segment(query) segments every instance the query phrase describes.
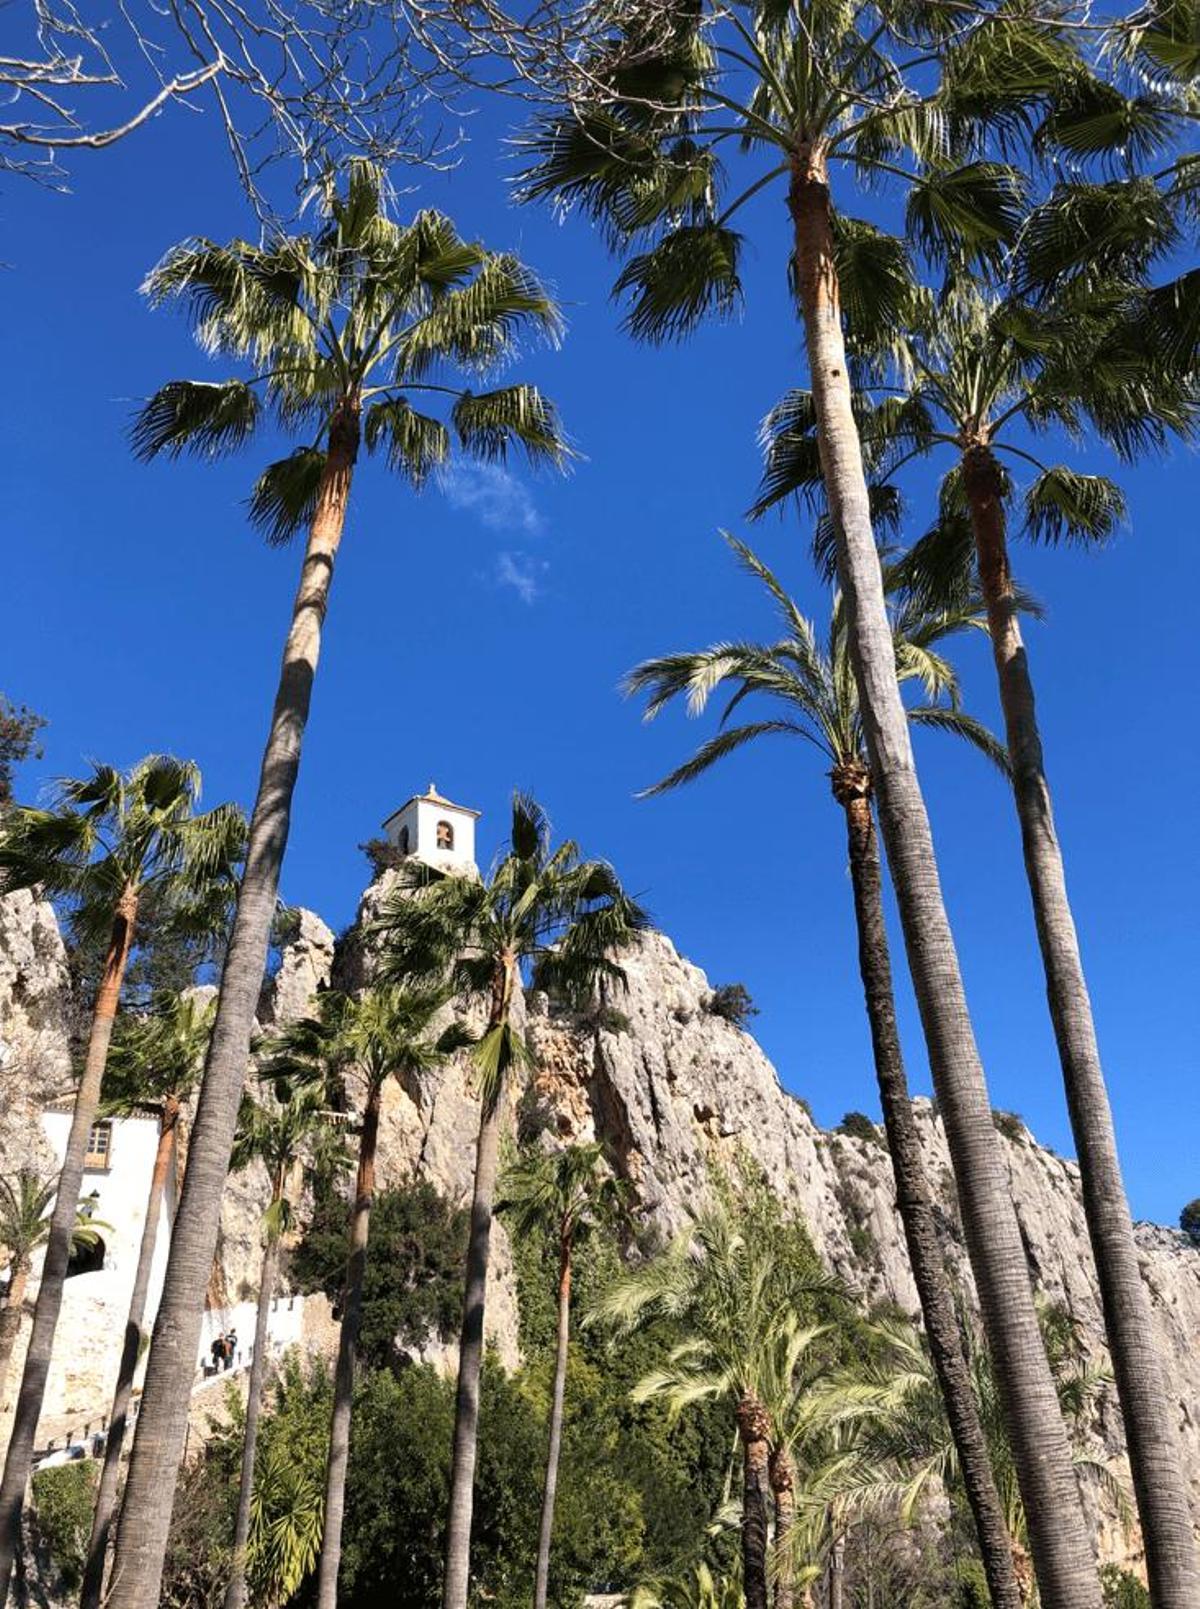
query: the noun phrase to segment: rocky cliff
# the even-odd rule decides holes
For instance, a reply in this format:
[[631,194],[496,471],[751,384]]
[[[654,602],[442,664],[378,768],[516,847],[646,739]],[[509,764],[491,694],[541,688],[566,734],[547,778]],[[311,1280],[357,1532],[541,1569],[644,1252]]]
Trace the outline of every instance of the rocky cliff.
[[[585,1016],[563,1012],[535,992],[525,1004],[538,1067],[513,1116],[568,1141],[604,1140],[645,1219],[667,1232],[679,1226],[705,1190],[712,1163],[732,1162],[743,1150],[755,1159],[780,1197],[803,1216],[826,1263],[872,1303],[888,1299],[914,1315],[917,1309],[881,1131],[877,1139],[829,1133],[816,1126],[802,1101],[788,1094],[754,1038],[711,1012],[708,981],[659,933],[646,935],[623,960],[628,988]],[[61,1077],[67,1003],[61,945],[46,908],[20,895],[0,903],[0,1157],[17,1154],[41,1099]],[[1098,1292],[1086,1235],[1075,1165],[1043,1148],[1019,1125],[1003,1140],[1031,1270],[1041,1290],[1068,1307],[1097,1357],[1103,1351]],[[385,1187],[421,1172],[456,1201],[469,1193],[478,1110],[465,1064],[457,1060],[415,1087],[388,1086],[381,1128],[380,1175]],[[1200,1508],[1200,1254],[1173,1230],[1144,1224],[1138,1231],[1198,1513]],[[277,1022],[299,1013],[336,967],[352,980],[365,972],[362,946],[352,942],[338,954],[326,925],[306,912],[263,999],[263,1019]],[[230,1292],[256,1279],[261,1182],[250,1177],[232,1184],[223,1217],[220,1280]],[[917,1117],[930,1180],[938,1194],[946,1259],[969,1293],[970,1284],[944,1134],[930,1103],[921,1101]],[[516,1301],[508,1244],[500,1227],[489,1317],[491,1334],[508,1362],[517,1356]],[[1115,1456],[1121,1449],[1120,1419],[1109,1401],[1097,1427]],[[1101,1519],[1107,1556],[1131,1556],[1110,1515]],[[364,896],[363,913],[370,915],[381,891],[378,884]]]

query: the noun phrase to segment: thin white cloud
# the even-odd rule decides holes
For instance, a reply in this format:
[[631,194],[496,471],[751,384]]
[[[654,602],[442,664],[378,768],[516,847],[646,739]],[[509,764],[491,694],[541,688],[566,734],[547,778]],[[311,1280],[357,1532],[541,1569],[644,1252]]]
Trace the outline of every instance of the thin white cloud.
[[487,529],[538,535],[544,530],[542,518],[526,485],[501,464],[456,462],[443,472],[442,483],[445,494],[454,508],[473,513]]
[[499,586],[511,588],[525,604],[531,605],[542,592],[541,580],[549,567],[547,562],[522,551],[504,550],[497,557],[494,572],[494,582]]

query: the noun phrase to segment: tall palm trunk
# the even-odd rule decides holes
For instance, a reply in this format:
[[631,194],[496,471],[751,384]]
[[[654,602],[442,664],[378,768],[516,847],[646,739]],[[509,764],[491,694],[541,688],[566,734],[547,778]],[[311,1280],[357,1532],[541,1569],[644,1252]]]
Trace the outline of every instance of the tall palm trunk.
[[20,1331],[30,1268],[28,1258],[11,1263],[9,1273],[9,1281],[4,1304],[0,1311],[0,1408],[3,1407],[8,1370]]
[[735,1411],[742,1449],[743,1487],[741,1530],[743,1570],[743,1590],[746,1609],[768,1609],[768,1581],[767,1554],[769,1519],[768,1500],[769,1485],[770,1425],[766,1408],[750,1392],[738,1399]]
[[794,1527],[795,1509],[795,1471],[790,1451],[785,1445],[776,1447],[771,1452],[768,1471],[775,1512],[774,1567],[775,1583],[774,1609],[793,1609],[795,1598],[795,1563],[790,1557],[790,1538]]
[[470,1542],[484,1338],[485,1301],[501,1121],[500,1094],[484,1105],[480,1122],[470,1224],[456,1400],[450,1499],[447,1532],[443,1609],[466,1609],[470,1569]]
[[81,1609],[100,1609],[109,1535],[116,1502],[121,1457],[138,1360],[164,1190],[175,1149],[180,1103],[173,1095],[164,1101],[160,1117],[160,1128],[134,1282],[127,1317],[124,1341],[105,1445],[105,1456],[99,1484],[81,1596]]
[[336,1609],[358,1337],[360,1333],[370,1222],[375,1186],[375,1169],[382,1087],[373,1082],[368,1095],[361,1134],[355,1197],[351,1222],[346,1299],[339,1341],[326,1478],[323,1533],[318,1576],[318,1609]]
[[[481,1106],[467,1256],[456,1401],[442,1609],[466,1609],[470,1575],[470,1547],[484,1333],[486,1289],[504,1092],[503,1073],[497,1087],[484,1091]],[[514,990],[516,962],[512,956],[497,965],[488,1024],[488,1033],[507,1022]]]
[[1002,478],[994,454],[984,442],[968,448],[962,460],[964,486],[971,516],[980,582],[987,610],[1013,776],[1013,788],[1049,1003],[1079,1162],[1082,1193],[1126,1433],[1152,1596],[1156,1609],[1183,1609],[1200,1604],[1200,1572],[1172,1408],[1165,1385],[1156,1327],[1142,1273],[1118,1156],[1114,1127],[1045,771],[1028,658],[1022,639],[1007,552]]
[[76,1092],[74,1109],[53,1210],[31,1332],[0,1489],[0,1609],[7,1604],[13,1567],[20,1545],[21,1519],[36,1433],[42,1407],[75,1227],[89,1135],[97,1112],[108,1051],[133,939],[138,907],[138,890],[132,886],[124,888],[116,906],[94,1009],[83,1071]]
[[1024,1499],[1043,1598],[1056,1609],[1100,1609],[1100,1588],[1067,1438],[1037,1321],[1025,1254],[966,1002],[955,946],[943,902],[926,809],[914,766],[907,717],[902,703],[848,375],[833,243],[831,203],[823,151],[809,147],[794,159],[789,201],[823,477],[837,539],[839,578],[845,600],[863,723],[879,800],[880,820],[916,994],[955,1173],[965,1233]]
[[359,408],[356,400],[346,405],[333,423],[288,635],[249,833],[247,857],[226,958],[163,1291],[154,1332],[118,1534],[109,1609],[156,1609],[176,1483],[185,1438],[191,1382],[195,1371],[204,1300],[216,1247],[221,1199],[230,1158],[258,997],[262,982],[301,751],[335,560],[343,530],[359,436]]
[[832,1540],[829,1558],[828,1577],[828,1601],[829,1609],[843,1609],[844,1601],[845,1566],[845,1534],[840,1532]]
[[[236,1513],[230,1578],[224,1600],[224,1609],[243,1609],[247,1596],[246,1572],[258,1438],[269,1347],[268,1336],[270,1312],[277,1284],[280,1250],[279,1226],[274,1222],[268,1222],[259,1289],[243,1441],[238,1504]],[[274,1182],[271,1206],[277,1210],[283,1198],[285,1169],[281,1166]]]
[[546,1609],[550,1555],[563,1425],[565,1386],[569,1349],[570,1309],[572,1274],[572,1247],[570,1234],[563,1234],[560,1247],[556,1357],[546,1466],[541,1509],[535,1579],[534,1609]]
[[933,1209],[914,1120],[896,1020],[894,991],[882,895],[881,870],[870,799],[871,781],[866,766],[844,763],[833,773],[833,791],[845,812],[862,981],[872,1041],[873,1057],[896,1188],[896,1197],[933,1362],[974,1521],[994,1609],[1020,1609],[1021,1602],[1003,1508],[995,1481],[951,1292],[936,1233]]

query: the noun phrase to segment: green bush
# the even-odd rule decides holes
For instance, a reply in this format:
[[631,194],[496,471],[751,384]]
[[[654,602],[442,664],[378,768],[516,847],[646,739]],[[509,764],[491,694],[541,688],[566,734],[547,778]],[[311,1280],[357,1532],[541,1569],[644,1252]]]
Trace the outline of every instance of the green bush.
[[81,1585],[87,1554],[98,1475],[98,1464],[92,1460],[80,1460],[37,1471],[32,1480],[33,1502],[37,1528],[68,1592],[74,1592]]
[[1135,1576],[1112,1564],[1103,1566],[1100,1574],[1105,1609],[1151,1609],[1151,1598],[1146,1588]]
[[992,1115],[994,1127],[1005,1138],[1014,1142],[1019,1142],[1024,1139],[1025,1127],[1023,1120],[1019,1114],[999,1109],[993,1109]]
[[[467,1230],[467,1212],[450,1206],[427,1179],[421,1179],[399,1190],[379,1192],[373,1205],[359,1347],[360,1358],[373,1367],[393,1366],[398,1360],[397,1348],[424,1343],[428,1338],[447,1339],[456,1333],[460,1319]],[[318,1191],[311,1220],[289,1261],[289,1274],[296,1288],[306,1293],[321,1290],[336,1304],[344,1283],[347,1252],[348,1203],[334,1188],[327,1186]]]
[[838,1128],[838,1133],[882,1147],[885,1143],[877,1125],[862,1112],[852,1111],[845,1114]]
[[1181,1230],[1196,1246],[1200,1247],[1200,1197],[1186,1205],[1181,1212],[1179,1221]]
[[711,1015],[717,1016],[739,1028],[744,1028],[749,1018],[759,1013],[745,985],[739,982],[718,986],[709,994],[704,1003],[704,1009]]

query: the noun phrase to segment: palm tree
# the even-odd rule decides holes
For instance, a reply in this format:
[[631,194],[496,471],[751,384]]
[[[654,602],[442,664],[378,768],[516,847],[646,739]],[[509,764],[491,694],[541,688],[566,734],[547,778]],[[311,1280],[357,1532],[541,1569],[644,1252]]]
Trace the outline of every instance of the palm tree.
[[[657,340],[684,334],[708,314],[737,310],[740,237],[730,222],[741,205],[773,183],[784,187],[791,221],[791,267],[804,333],[824,478],[880,824],[958,1188],[968,1249],[1012,1428],[1043,1596],[1058,1609],[1098,1609],[1101,1591],[1036,1317],[1025,1255],[967,1003],[895,669],[895,655],[853,402],[846,324],[857,343],[893,322],[909,291],[904,243],[836,209],[833,186],[839,168],[905,187],[908,230],[926,252],[984,260],[1017,231],[1025,189],[1015,169],[987,159],[991,128],[1005,138],[1051,118],[1055,93],[1087,76],[1066,35],[1020,8],[966,10],[954,2],[882,7],[852,0],[797,8],[755,0],[745,8],[695,6],[616,27],[574,75],[570,106],[534,132],[524,195],[582,205],[629,256],[617,286],[632,296],[628,324],[634,335]],[[722,148],[735,139],[756,166],[737,198],[722,205]]]
[[263,1216],[264,1255],[260,1279],[248,1391],[239,1488],[230,1576],[223,1609],[243,1609],[246,1599],[247,1551],[251,1528],[258,1436],[267,1364],[269,1318],[278,1280],[281,1239],[293,1222],[293,1197],[297,1192],[296,1171],[306,1163],[311,1171],[329,1170],[341,1162],[341,1144],[320,1086],[278,1091],[287,1098],[261,1101],[244,1094],[232,1154],[232,1168],[239,1171],[257,1162],[263,1164],[270,1180],[270,1199]]
[[658,1317],[679,1322],[686,1334],[662,1367],[646,1375],[634,1388],[634,1400],[664,1399],[674,1414],[698,1400],[727,1400],[732,1406],[742,1458],[742,1578],[747,1609],[767,1609],[769,1573],[768,1547],[771,1501],[770,1459],[776,1433],[772,1413],[782,1390],[779,1368],[781,1338],[801,1334],[806,1345],[811,1332],[798,1330],[797,1309],[815,1289],[831,1290],[831,1282],[798,1269],[729,1202],[719,1200],[696,1218],[662,1254],[617,1280],[595,1303],[591,1319],[612,1327],[618,1334],[627,1333]]
[[150,1114],[158,1118],[159,1135],[108,1428],[81,1593],[81,1609],[100,1609],[110,1529],[116,1504],[120,1465],[135,1375],[144,1337],[143,1325],[166,1182],[175,1160],[181,1105],[199,1078],[213,1018],[213,1005],[193,992],[161,997],[147,1015],[118,1018],[109,1059],[103,1109],[115,1115]]
[[[317,1592],[318,1609],[336,1609],[358,1337],[361,1321],[371,1213],[375,1188],[376,1151],[384,1085],[391,1076],[412,1082],[442,1063],[466,1039],[456,1023],[436,1035],[433,1024],[450,999],[446,988],[437,984],[413,987],[379,987],[356,997],[326,992],[319,1000],[319,1016],[296,1022],[270,1043],[264,1072],[297,1088],[328,1086],[339,1081],[359,1085],[363,1100],[356,1182],[349,1223],[347,1271],[335,1378]],[[226,1599],[226,1609],[241,1609],[241,1600]]]
[[[449,454],[451,429],[466,452],[498,460],[516,443],[533,459],[561,463],[567,455],[553,408],[534,386],[518,383],[475,394],[459,377],[488,371],[514,355],[522,332],[557,335],[558,311],[531,273],[516,258],[461,239],[448,218],[425,211],[403,226],[387,215],[379,172],[360,162],[351,167],[345,197],[327,192],[323,226],[315,238],[277,236],[265,247],[192,240],[172,250],[146,281],[154,305],[181,298],[195,311],[202,345],[253,366],[250,379],[170,382],[145,406],[134,428],[135,445],[144,457],[190,450],[208,456],[245,443],[269,408],[289,433],[305,426],[310,442],[263,471],[251,499],[251,515],[274,543],[306,526],[306,545],[250,827],[250,841],[159,1314],[161,1345],[152,1345],[117,1552],[121,1567],[112,1609],[154,1609],[186,1425],[187,1396],[249,1044],[266,956],[321,636],[360,441],[418,487]],[[450,427],[412,405],[426,397],[448,399]]]
[[197,815],[201,778],[196,765],[166,756],[149,756],[126,773],[98,764],[87,777],[60,782],[51,809],[17,808],[6,815],[0,830],[0,884],[7,890],[38,887],[67,907],[72,937],[80,944],[101,939],[105,954],[93,1006],[88,1042],[60,1175],[23,1377],[0,1489],[0,1607],[7,1602],[33,1448],[61,1304],[89,1136],[97,1111],[111,1036],[130,955],[138,941],[139,906],[143,900],[154,902],[159,922],[176,922],[182,929],[208,928],[231,880],[242,848],[244,824],[239,810],[227,804]]
[[[1012,438],[1018,430],[1059,428],[1076,437],[1085,428],[1127,458],[1195,430],[1199,402],[1194,375],[1174,373],[1157,346],[1141,340],[1141,291],[1111,279],[1070,282],[1033,304],[1012,289],[1030,278],[1027,256],[1049,226],[1035,217],[1010,267],[1008,294],[987,293],[972,279],[957,275],[938,298],[919,297],[893,342],[895,391],[876,405],[860,404],[861,427],[873,473],[888,482],[907,461],[947,446],[955,458],[940,487],[938,520],[907,557],[904,572],[925,598],[944,599],[977,588],[986,607],[1009,752],[1014,796],[1048,997],[1080,1166],[1081,1186],[1138,1499],[1151,1582],[1164,1603],[1200,1598],[1191,1515],[1161,1354],[1123,1183],[1112,1116],[1045,769],[1029,655],[1020,627],[1020,603],[1009,560],[1007,530],[1017,495],[1001,454],[1037,470],[1019,501],[1022,532],[1034,541],[1104,543],[1125,511],[1120,489],[1109,479],[1044,462]],[[767,485],[759,507],[816,484],[811,401],[797,392],[767,421]]]
[[557,1248],[557,1327],[555,1365],[546,1467],[543,1487],[535,1577],[534,1609],[545,1609],[563,1422],[566,1375],[569,1350],[573,1255],[581,1239],[621,1197],[620,1185],[603,1163],[603,1148],[598,1143],[568,1147],[556,1152],[533,1151],[506,1169],[501,1181],[501,1199],[496,1209],[508,1216],[511,1232],[519,1237],[546,1231]]
[[[26,1291],[34,1253],[49,1237],[52,1225],[48,1213],[56,1195],[56,1183],[28,1167],[21,1167],[12,1177],[0,1176],[0,1246],[6,1251],[8,1280],[0,1308],[0,1407],[3,1403],[8,1368],[20,1332]],[[100,1225],[77,1209],[71,1244],[73,1250],[95,1245]]]
[[469,1234],[457,1389],[443,1609],[466,1609],[470,1569],[470,1539],[484,1335],[484,1313],[501,1121],[508,1084],[532,1059],[514,1012],[523,975],[536,975],[539,985],[574,998],[588,998],[601,978],[622,985],[625,976],[612,955],[646,924],[645,914],[623,889],[613,868],[603,861],[581,859],[577,844],[568,840],[552,848],[550,821],[532,797],[514,794],[508,848],[484,881],[409,867],[413,886],[399,886],[384,903],[376,928],[384,974],[399,982],[427,975],[430,958],[441,956],[455,988],[488,1002],[486,1027],[471,1053],[479,1083],[480,1114]]
[[631,1609],[743,1609],[744,1601],[740,1582],[733,1576],[715,1574],[707,1563],[700,1563],[685,1574],[640,1584],[631,1597]]
[[[832,1472],[832,1482],[853,1499],[870,1490],[855,1462],[895,1471],[891,1495],[900,1502],[902,1514],[909,1518],[934,1481],[955,1491],[961,1488],[962,1474],[925,1348],[905,1326],[882,1321],[872,1326],[877,1340],[871,1355],[849,1380],[834,1379],[829,1385],[831,1416],[837,1418],[839,1395],[847,1399],[857,1435],[853,1456]],[[1104,1489],[1120,1514],[1127,1510],[1127,1499],[1102,1446],[1097,1445],[1093,1431],[1097,1402],[1112,1381],[1111,1371],[1086,1357],[1074,1320],[1061,1304],[1040,1302],[1039,1315],[1063,1415],[1069,1431],[1074,1467]],[[1025,1603],[1033,1597],[1028,1526],[992,1362],[969,1314],[961,1315],[970,1369]],[[875,1489],[887,1495],[887,1479],[879,1479]]]
[[[695,778],[725,756],[762,737],[777,734],[805,739],[829,762],[832,793],[845,816],[861,972],[877,1080],[907,1247],[937,1372],[958,1449],[994,1604],[1015,1609],[1019,1602],[1008,1539],[988,1459],[938,1239],[934,1210],[913,1115],[899,1038],[882,895],[879,855],[871,807],[872,783],[850,655],[846,611],[838,598],[824,645],[775,576],[745,543],[726,537],[744,568],[764,584],[780,616],[783,634],[774,644],[722,643],[701,652],[676,654],[642,663],[625,679],[628,692],[647,694],[647,720],[677,697],[687,697],[689,714],[700,715],[718,688],[731,690],[726,716],[754,696],[779,710],[773,718],[723,727],[695,755],[647,793],[660,793]],[[953,609],[925,610],[899,590],[894,566],[884,574],[893,621],[897,678],[902,682],[919,681],[928,701],[907,711],[911,723],[941,725],[973,743],[1004,768],[1007,756],[992,735],[959,708],[956,677],[937,647],[946,637],[981,624],[978,609],[970,598]],[[790,1472],[786,1455],[777,1472],[786,1492]]]

